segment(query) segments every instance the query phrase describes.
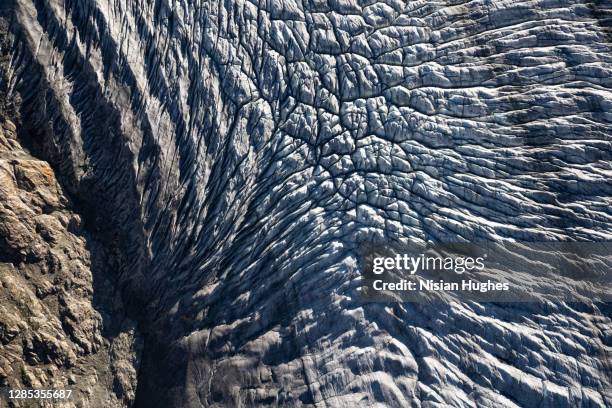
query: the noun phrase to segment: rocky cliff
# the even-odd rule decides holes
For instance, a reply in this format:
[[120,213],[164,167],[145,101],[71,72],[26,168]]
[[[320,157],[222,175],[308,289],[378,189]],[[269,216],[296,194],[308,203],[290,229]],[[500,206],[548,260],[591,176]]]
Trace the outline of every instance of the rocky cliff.
[[[101,378],[117,378],[124,392],[99,382],[106,401],[129,404],[134,385],[136,407],[263,406],[611,406],[609,365],[612,329],[607,303],[483,304],[457,302],[432,306],[366,303],[360,297],[360,243],[373,241],[584,240],[606,241],[612,239],[612,52],[609,5],[601,1],[368,1],[218,0],[199,1],[15,0],[0,5],[6,22],[4,88],[19,120],[18,136],[32,153],[52,164],[63,188],[54,197],[70,196],[108,262],[97,269],[123,303],[109,314],[109,325],[125,335],[124,350],[136,350],[135,331],[118,329],[123,315],[136,322],[144,342],[140,364],[135,351],[123,353],[125,373],[117,376],[112,365],[83,363],[85,376],[76,383],[86,390],[87,367],[99,367]],[[96,306],[96,271],[91,252],[70,227],[72,208],[66,203],[53,226],[82,259],[69,263],[72,274],[83,274],[66,293],[84,305],[81,317],[89,326],[86,336],[66,323],[53,329],[59,334],[55,365],[63,374],[81,366],[76,359],[114,359],[98,312],[110,306]],[[44,227],[38,233],[35,215],[16,222],[14,215],[5,231],[26,231],[49,248]],[[18,258],[6,258],[4,268],[19,289],[35,287],[15,270]],[[47,314],[71,322],[70,302],[57,292],[58,308]],[[7,244],[22,258],[36,249],[18,247],[19,238]],[[36,213],[35,205],[26,189],[24,206]],[[26,318],[13,312],[15,322]]]
[[[77,210],[77,206],[60,185],[49,163],[35,158],[20,142],[29,138],[22,131],[18,112],[14,111],[16,101],[7,95],[5,87],[0,92],[0,381],[3,389],[0,406],[124,407],[134,401],[142,343],[135,322],[127,318],[112,275],[116,263],[111,245],[101,243],[92,233]],[[65,401],[20,401],[7,399],[6,389],[69,389],[73,391],[71,398]],[[2,41],[0,66],[6,75],[9,58],[7,43]],[[0,31],[7,40],[6,20],[0,20]],[[7,78],[4,74],[1,78],[6,85]]]
[[[61,189],[49,164],[34,158],[22,148],[16,138],[16,126],[4,117],[0,130],[0,243],[0,381],[8,389],[73,389],[74,395],[64,406],[118,407],[132,402],[135,394],[139,352],[139,346],[134,323],[127,319],[117,303],[110,309],[103,309],[101,304],[112,299],[113,283],[99,271],[107,270],[109,255],[104,252],[104,248],[84,230],[81,217],[74,212],[70,201]],[[58,406],[48,401],[42,401],[41,406]],[[107,297],[101,302],[95,302],[101,297]]]

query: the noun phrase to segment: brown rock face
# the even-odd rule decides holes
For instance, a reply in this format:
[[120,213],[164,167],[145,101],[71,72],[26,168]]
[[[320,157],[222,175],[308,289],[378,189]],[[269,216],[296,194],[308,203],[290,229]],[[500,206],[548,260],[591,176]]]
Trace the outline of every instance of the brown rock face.
[[[70,201],[65,195],[48,163],[36,159],[28,154],[16,139],[17,127],[12,122],[5,119],[0,121],[0,299],[0,384],[10,389],[37,388],[74,390],[71,399],[63,402],[60,406],[97,407],[119,407],[129,405],[134,398],[136,375],[139,358],[139,342],[132,322],[113,312],[113,320],[104,317],[104,303],[115,302],[114,309],[122,310],[115,298],[94,301],[94,286],[112,288],[108,281],[99,279],[95,271],[105,268],[107,257],[101,245],[86,232]],[[58,406],[58,402],[42,401],[41,406]],[[20,402],[8,402],[17,406]]]

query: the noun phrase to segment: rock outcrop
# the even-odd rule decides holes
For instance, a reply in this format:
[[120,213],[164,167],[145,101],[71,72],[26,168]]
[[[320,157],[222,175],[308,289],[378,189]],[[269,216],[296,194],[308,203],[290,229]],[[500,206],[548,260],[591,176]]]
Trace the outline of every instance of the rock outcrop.
[[[112,296],[113,284],[100,271],[107,273],[107,257],[102,246],[84,230],[82,218],[78,215],[55,178],[54,172],[48,163],[35,159],[23,149],[18,140],[15,124],[4,117],[0,119],[0,300],[0,382],[4,389],[32,389],[73,390],[70,399],[29,401],[7,400],[5,392],[0,406],[122,407],[130,404],[135,397],[136,378],[141,346],[135,325],[121,311],[121,299]],[[108,301],[119,302],[110,310],[102,308]]]
[[[485,304],[455,302],[433,306],[367,303],[359,295],[361,242],[464,241],[612,240],[612,53],[609,6],[602,1],[545,0],[401,1],[186,0],[182,1],[13,0],[0,7],[8,18],[6,88],[23,125],[20,134],[33,153],[52,164],[67,194],[74,197],[92,232],[117,261],[115,271],[100,268],[123,301],[122,312],[138,323],[144,342],[134,403],[136,407],[311,406],[352,407],[364,406],[603,407],[612,405],[610,381],[611,311],[603,303]],[[53,346],[41,346],[34,336],[25,351],[33,359],[79,368],[78,358],[100,355],[105,337],[95,308],[62,306],[59,290],[57,316],[64,334]],[[12,214],[5,244],[12,250],[6,271],[27,260],[35,261],[54,240],[77,246],[79,235],[71,232],[69,210],[63,219],[42,211],[48,196],[23,192],[28,210],[35,199],[41,214],[26,220]],[[77,303],[91,295],[91,287],[77,279],[92,270],[84,258],[80,272],[71,264]],[[45,180],[41,165],[10,174],[27,191],[29,178]],[[131,394],[131,361],[116,365],[125,395]],[[34,282],[20,281],[15,286],[36,294]],[[22,246],[33,236],[44,247]],[[126,337],[122,349],[131,351],[133,341]],[[70,323],[83,318],[89,329]]]

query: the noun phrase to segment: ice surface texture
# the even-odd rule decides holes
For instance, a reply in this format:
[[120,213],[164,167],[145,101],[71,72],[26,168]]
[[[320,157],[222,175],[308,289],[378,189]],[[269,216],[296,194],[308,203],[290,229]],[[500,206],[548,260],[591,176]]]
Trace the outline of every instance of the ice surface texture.
[[87,210],[90,225],[119,241],[123,266],[116,276],[146,338],[138,382],[136,406],[255,406],[268,404],[333,406],[604,406],[612,404],[609,367],[612,332],[609,307],[601,304],[569,305],[553,303],[541,305],[443,304],[436,306],[365,304],[359,299],[359,244],[365,241],[448,240],[609,240],[612,236],[612,52],[609,3],[602,1],[537,0],[409,1],[304,0],[184,0],[180,1],[84,0],[15,0],[11,31],[14,37],[9,88],[18,97],[23,121],[37,137],[32,141],[63,177],[63,184]]

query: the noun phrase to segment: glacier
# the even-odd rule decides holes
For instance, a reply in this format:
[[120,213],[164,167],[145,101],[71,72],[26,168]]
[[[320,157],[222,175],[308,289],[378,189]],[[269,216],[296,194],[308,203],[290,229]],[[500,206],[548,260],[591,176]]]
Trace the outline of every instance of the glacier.
[[[604,407],[612,405],[611,369],[612,315],[608,302],[517,304],[452,302],[435,305],[365,302],[360,296],[360,243],[374,241],[612,241],[612,45],[610,4],[604,1],[400,0],[5,0],[2,5],[2,90],[22,142],[35,156],[51,164],[87,229],[110,255],[97,272],[113,283],[92,285],[92,293],[120,292],[121,312],[129,322],[124,353],[140,353],[138,358],[121,357],[130,384],[106,389],[116,406],[155,407],[292,406],[389,407]],[[101,326],[117,319],[108,300],[100,310]],[[95,400],[76,383],[83,406],[96,406]]]

